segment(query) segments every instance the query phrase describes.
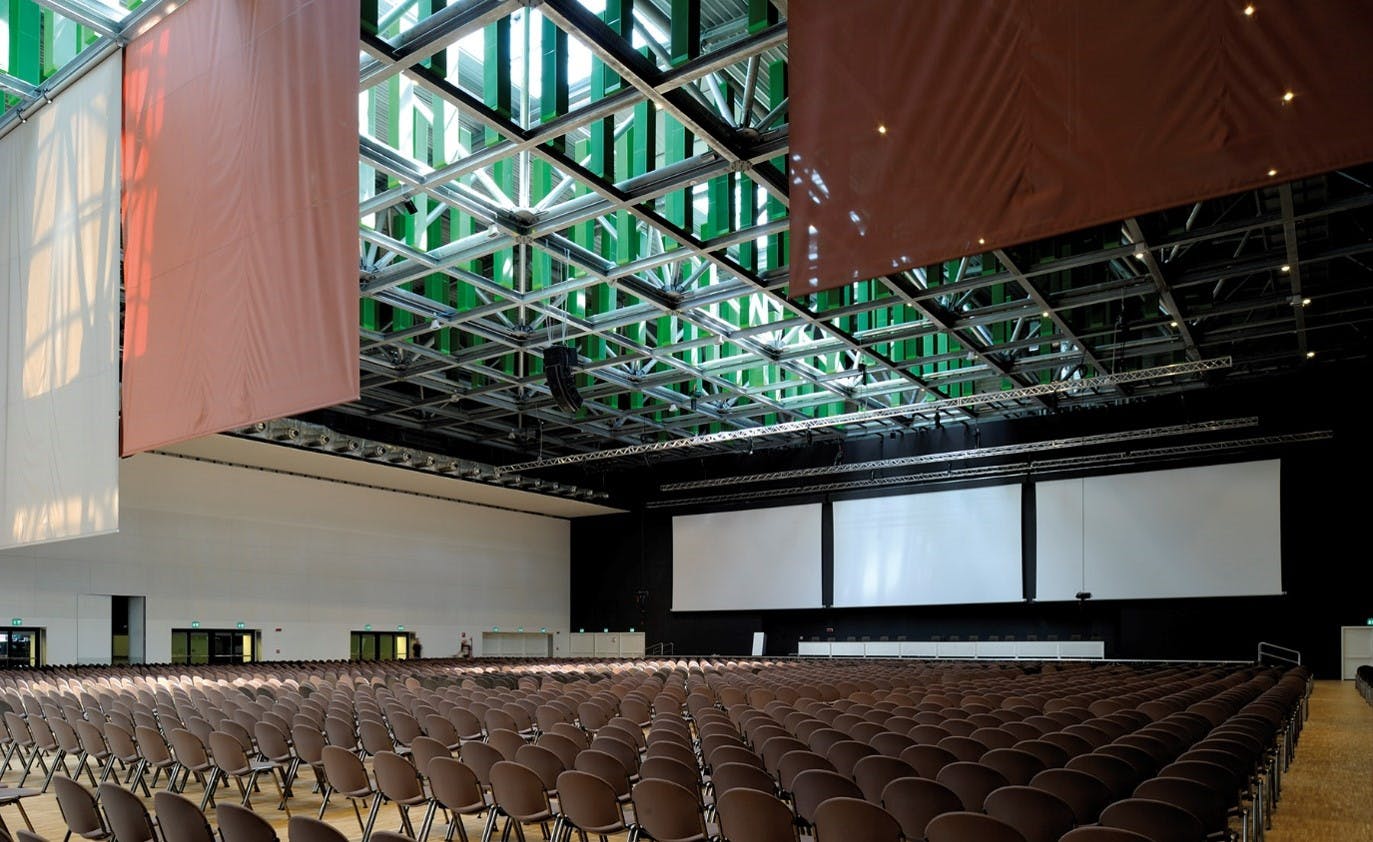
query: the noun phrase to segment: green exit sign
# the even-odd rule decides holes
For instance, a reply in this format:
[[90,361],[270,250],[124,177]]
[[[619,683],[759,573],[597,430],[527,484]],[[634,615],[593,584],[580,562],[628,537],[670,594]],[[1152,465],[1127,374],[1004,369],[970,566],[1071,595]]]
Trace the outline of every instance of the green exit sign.
[[[16,617],[11,619],[11,626],[23,626],[23,618]],[[1370,625],[1373,625],[1373,620],[1370,620]]]
[[201,628],[201,622],[197,620],[193,620],[191,623],[191,628],[196,629]]
[[372,631],[374,627],[370,624],[365,624],[364,626],[364,630],[367,631]]
[[243,621],[236,621],[236,629],[245,629],[247,624]]
[[522,627],[518,627],[517,630],[518,632],[523,633],[524,631],[524,627],[520,626]]
[[404,631],[406,626],[402,625],[397,625],[396,629],[398,630],[396,631]]
[[[1371,617],[1366,620],[1368,626],[1373,626],[1373,617]],[[19,624],[16,620],[13,624],[17,625]]]

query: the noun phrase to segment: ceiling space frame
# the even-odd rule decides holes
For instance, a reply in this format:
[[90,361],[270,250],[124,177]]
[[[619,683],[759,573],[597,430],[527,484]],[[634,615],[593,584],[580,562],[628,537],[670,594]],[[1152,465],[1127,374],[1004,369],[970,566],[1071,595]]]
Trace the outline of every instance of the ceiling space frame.
[[1197,360],[1202,357],[1185,315],[1181,310],[1157,260],[1145,237],[1137,219],[1132,217],[1125,221],[1125,226],[1135,249],[1133,254],[1144,262],[1161,300],[1169,315],[1176,322],[1176,327],[1183,339],[1188,359]]
[[1298,351],[1304,358],[1308,352],[1308,348],[1304,299],[1302,291],[1301,268],[1298,252],[1293,196],[1290,183],[1285,183],[1279,187],[1279,195],[1285,246],[1287,272],[1292,294],[1292,306],[1297,331]]

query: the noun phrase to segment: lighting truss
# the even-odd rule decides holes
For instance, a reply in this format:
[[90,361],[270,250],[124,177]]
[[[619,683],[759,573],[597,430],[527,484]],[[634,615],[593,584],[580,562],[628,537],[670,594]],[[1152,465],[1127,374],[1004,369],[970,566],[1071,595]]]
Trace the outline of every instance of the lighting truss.
[[467,459],[454,459],[448,456],[401,447],[353,436],[342,435],[325,426],[291,419],[282,419],[269,422],[262,422],[230,432],[237,437],[264,440],[308,450],[315,450],[422,472],[439,474],[465,480],[511,487],[542,494],[585,500],[608,499],[608,493],[565,483],[499,474],[493,466]]
[[1147,449],[1120,453],[954,469],[941,471],[825,483],[801,487],[789,487],[647,502],[645,508],[658,509],[755,501],[759,500],[872,489],[990,479],[1021,478],[1079,471],[1085,468],[1111,468],[1162,462],[1215,454],[1229,454],[1264,448],[1315,442],[1333,438],[1333,431],[1321,430],[1301,433],[1283,434]]
[[972,449],[932,453],[855,463],[819,466],[781,471],[722,477],[701,480],[666,483],[659,486],[661,491],[682,491],[747,484],[753,484],[868,471],[882,471],[898,468],[963,460],[976,460],[1038,452],[1104,445],[1174,436],[1226,431],[1258,426],[1258,417],[1245,417],[1125,431]]
[[575,454],[497,467],[500,473],[517,473],[561,466],[696,447],[870,421],[934,413],[938,411],[1022,400],[1041,396],[1094,390],[1117,385],[1173,378],[1229,368],[1233,364],[1229,356],[1072,380],[1063,380],[1006,390],[933,400],[920,403],[854,412],[829,417],[813,418],[671,440]]

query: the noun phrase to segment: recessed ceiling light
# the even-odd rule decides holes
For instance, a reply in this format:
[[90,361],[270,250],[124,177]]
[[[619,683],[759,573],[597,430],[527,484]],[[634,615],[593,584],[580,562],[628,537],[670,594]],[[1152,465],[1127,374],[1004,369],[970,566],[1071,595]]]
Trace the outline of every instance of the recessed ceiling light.
[[1177,328],[1180,324],[1175,320],[1170,322],[1170,326],[1173,328]]
[[1135,259],[1144,260],[1145,256],[1145,250],[1137,250],[1134,254]]
[[1250,17],[1254,14],[1255,10],[1255,6],[1252,4],[1247,4],[1243,9],[1243,14],[1248,17]]
[[1270,168],[1267,172],[1268,177],[1273,177],[1277,175],[1278,171],[1276,168]]
[[986,241],[985,238],[979,237],[978,240],[978,244],[981,245],[985,245]]
[[879,124],[877,127],[877,132],[881,135],[886,135],[888,131],[887,127],[883,124]]
[[1282,99],[1283,103],[1289,103],[1294,100],[1295,96],[1294,91],[1288,90],[1283,94]]
[[1301,306],[1305,307],[1311,305],[1311,299],[1308,297],[1301,300]]
[[1312,351],[1307,351],[1306,356],[1309,359],[1314,358],[1316,352]]
[[1289,273],[1291,268],[1289,264],[1284,264],[1280,267],[1280,271],[1284,273]]
[[1050,311],[1046,310],[1041,313],[1042,317],[1047,318],[1051,316]]

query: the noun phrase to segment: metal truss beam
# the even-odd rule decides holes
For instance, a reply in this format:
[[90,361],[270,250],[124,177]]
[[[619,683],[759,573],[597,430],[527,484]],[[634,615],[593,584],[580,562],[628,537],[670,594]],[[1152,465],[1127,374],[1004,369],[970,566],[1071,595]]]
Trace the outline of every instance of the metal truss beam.
[[1021,478],[1075,472],[1088,468],[1104,469],[1242,452],[1323,441],[1333,438],[1333,431],[1322,430],[1303,433],[1274,435],[1080,457],[1003,465],[994,465],[818,484],[808,486],[758,490],[708,496],[650,501],[644,505],[650,509],[722,504],[819,494],[978,480]]
[[1057,381],[1023,388],[944,399],[772,425],[765,428],[724,432],[623,448],[576,454],[503,466],[499,470],[506,472],[520,472],[693,447],[730,441],[837,426],[865,421],[924,415],[947,409],[1002,403],[1043,395],[1093,390],[1120,383],[1140,382],[1180,377],[1228,368],[1234,363],[1230,357],[1217,358],[1066,381]]
[[1176,329],[1182,338],[1188,358],[1192,360],[1200,359],[1201,355],[1186,316],[1182,311],[1165,276],[1163,271],[1136,218],[1126,219],[1124,225],[1134,248],[1133,257],[1143,261],[1156,288],[1161,302],[1173,321],[1169,324]]
[[660,491],[681,491],[749,484],[757,484],[870,471],[882,471],[919,465],[968,460],[990,459],[1023,454],[1105,445],[1183,435],[1189,435],[1256,427],[1260,421],[1256,416],[1168,426],[989,447],[923,454],[912,456],[745,475],[720,477],[711,479],[659,484]]
[[1302,289],[1302,267],[1298,251],[1294,205],[1290,181],[1279,186],[1279,194],[1286,261],[1285,265],[1292,295],[1292,310],[1295,320],[1299,355],[1305,357],[1308,352],[1308,342],[1304,299]]
[[360,68],[360,87],[364,89],[378,84],[455,43],[471,32],[500,19],[528,3],[520,0],[460,0],[423,19],[390,42],[375,36],[363,36],[363,46],[373,58]]
[[122,20],[128,15],[127,11],[83,0],[36,0],[38,4],[53,10],[66,18],[93,30],[106,37],[117,39],[122,35]]

